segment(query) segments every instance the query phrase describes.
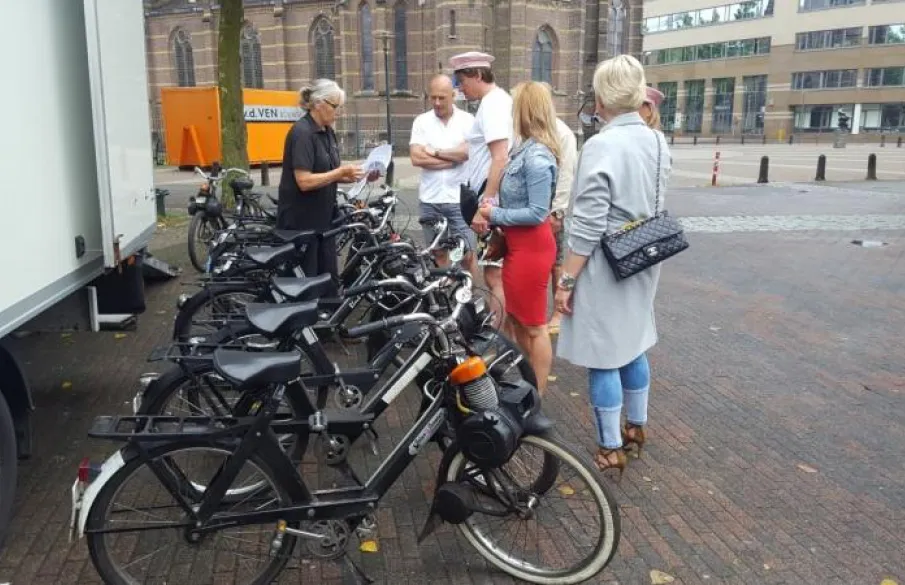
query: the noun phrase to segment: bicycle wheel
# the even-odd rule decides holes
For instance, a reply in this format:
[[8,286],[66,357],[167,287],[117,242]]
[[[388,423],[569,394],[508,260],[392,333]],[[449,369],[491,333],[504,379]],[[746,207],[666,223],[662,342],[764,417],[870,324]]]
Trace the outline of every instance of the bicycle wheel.
[[[544,460],[550,454],[560,461],[555,487],[542,494],[533,492],[534,470],[541,463],[525,464],[531,478],[523,488],[513,476],[516,466],[511,461],[498,470],[499,474],[481,474],[460,452],[454,456],[447,472],[447,481],[469,483],[480,506],[510,513],[504,516],[475,513],[457,527],[482,557],[513,577],[541,585],[569,585],[585,581],[600,572],[611,560],[617,549],[620,536],[620,521],[616,503],[599,473],[586,458],[557,439],[540,436],[524,436],[514,458],[530,448],[542,451]],[[516,541],[534,536],[538,539],[533,552],[515,553],[502,548],[503,539],[514,534]],[[512,489],[520,508],[516,512],[503,505],[487,486],[499,486],[503,481]],[[504,521],[504,527],[484,528],[485,521]],[[599,521],[599,527],[586,529],[585,521]],[[517,525],[514,530],[507,522],[524,522],[527,526]],[[568,468],[573,470],[573,476],[562,477]],[[566,566],[544,566],[548,563]]]
[[188,231],[188,253],[190,261],[194,268],[201,273],[206,272],[207,267],[208,251],[211,241],[216,231],[222,228],[221,222],[216,218],[209,218],[202,210],[194,214],[190,223]]
[[17,481],[17,454],[15,430],[10,410],[2,392],[0,392],[0,550],[2,548],[7,532],[12,513],[13,503]]
[[[184,369],[179,367],[170,370],[150,384],[142,395],[136,415],[162,415],[179,417],[192,416],[231,417],[254,416],[258,402],[256,392],[245,392],[237,390],[220,376],[208,362]],[[289,413],[294,417],[304,417],[311,414],[310,405],[300,393],[303,389],[293,387],[291,391],[287,391],[282,399],[279,413]],[[290,434],[277,436],[281,446],[291,460],[300,461],[306,451],[309,435],[305,433],[300,435]]]
[[216,285],[200,290],[190,297],[179,310],[174,321],[173,340],[178,343],[188,343],[193,337],[205,340],[215,334],[228,320],[239,317],[244,317],[244,308],[247,303],[260,302],[272,302],[272,299],[263,296],[262,285],[255,283],[238,283],[227,285]]
[[[297,538],[287,533],[280,535],[276,524],[238,526],[204,534],[196,540],[190,532],[194,524],[185,507],[197,508],[204,492],[190,487],[196,482],[179,484],[178,499],[162,485],[160,477],[196,477],[203,483],[210,481],[231,455],[231,450],[207,442],[190,440],[152,449],[147,458],[136,457],[119,469],[101,489],[88,514],[86,521],[86,538],[92,562],[104,582],[113,585],[188,583],[199,585],[229,582],[238,585],[265,585],[275,580],[291,556]],[[291,498],[270,466],[254,453],[244,464],[234,485],[251,482],[262,486],[238,502],[225,506],[221,504],[215,513],[239,513],[284,508],[291,504]]]

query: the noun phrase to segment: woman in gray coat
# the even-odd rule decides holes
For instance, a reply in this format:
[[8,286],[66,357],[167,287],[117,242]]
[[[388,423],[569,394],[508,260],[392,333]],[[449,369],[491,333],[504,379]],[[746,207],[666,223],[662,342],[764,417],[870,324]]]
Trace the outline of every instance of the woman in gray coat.
[[[663,135],[647,126],[637,111],[645,98],[646,82],[642,65],[633,57],[621,55],[599,64],[593,79],[597,113],[604,122],[604,127],[583,146],[575,179],[570,217],[569,250],[557,288],[555,305],[565,316],[562,321],[557,350],[559,356],[589,370],[589,394],[599,449],[594,459],[600,469],[619,469],[620,477],[627,461],[625,452],[633,443],[640,450],[645,440],[650,372],[645,352],[657,342],[653,304],[660,273],[659,264],[621,281],[616,280],[600,246],[601,236],[617,231],[627,223],[654,215],[659,180],[660,208],[670,169],[670,154]],[[627,426],[619,427],[624,403]]]

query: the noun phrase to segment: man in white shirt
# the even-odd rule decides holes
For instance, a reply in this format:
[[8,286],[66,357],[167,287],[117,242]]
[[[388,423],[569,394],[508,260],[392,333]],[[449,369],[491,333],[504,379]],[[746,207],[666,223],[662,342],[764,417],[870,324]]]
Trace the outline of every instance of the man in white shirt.
[[[430,223],[444,217],[448,222],[448,232],[450,236],[459,235],[467,241],[468,249],[462,264],[475,276],[476,270],[474,252],[476,245],[475,235],[463,218],[459,205],[461,184],[467,181],[465,170],[469,152],[464,147],[466,134],[474,124],[474,117],[454,105],[455,91],[451,80],[447,75],[437,74],[431,80],[429,86],[429,96],[433,109],[414,118],[410,142],[410,158],[413,165],[422,169],[419,190],[419,215],[428,245],[437,235]],[[442,266],[448,263],[447,251],[438,251],[437,262]]]
[[[468,159],[466,172],[468,185],[484,199],[496,204],[503,172],[513,140],[512,100],[510,95],[495,84],[491,64],[495,58],[485,53],[472,51],[454,56],[450,60],[450,64],[463,93],[468,100],[481,100],[473,126],[466,135]],[[500,321],[505,313],[505,301],[502,284],[501,262],[482,261],[478,263],[484,267],[484,279],[493,294],[501,303],[498,314]],[[489,223],[477,213],[472,221],[472,227],[478,234],[485,235],[489,229]]]

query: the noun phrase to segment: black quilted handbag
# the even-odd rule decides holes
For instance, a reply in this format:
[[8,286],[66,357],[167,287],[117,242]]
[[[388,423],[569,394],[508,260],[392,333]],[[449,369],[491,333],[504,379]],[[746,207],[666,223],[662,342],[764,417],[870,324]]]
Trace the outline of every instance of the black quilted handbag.
[[610,266],[617,280],[625,279],[658,263],[684,250],[689,247],[682,225],[665,211],[660,212],[660,170],[662,146],[658,133],[654,132],[658,147],[655,208],[653,217],[629,223],[616,232],[604,235],[601,239],[601,245]]

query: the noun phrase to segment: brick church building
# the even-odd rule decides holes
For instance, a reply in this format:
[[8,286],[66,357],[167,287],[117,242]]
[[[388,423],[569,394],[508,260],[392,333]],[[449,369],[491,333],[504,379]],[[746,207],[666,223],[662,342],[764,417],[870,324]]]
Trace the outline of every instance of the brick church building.
[[[559,117],[578,129],[577,113],[597,62],[618,53],[641,54],[642,0],[245,0],[245,23],[241,43],[244,86],[293,91],[317,77],[334,78],[348,93],[348,105],[337,130],[343,141],[344,155],[356,156],[364,143],[386,139],[386,74],[388,78],[395,148],[404,153],[413,117],[429,108],[425,98],[427,79],[436,72],[447,72],[450,55],[471,50],[482,50],[495,55],[494,71],[499,85],[506,89],[523,80],[548,81],[554,89]],[[144,0],[150,93],[159,119],[160,88],[170,86],[214,86],[217,78],[217,29],[220,9],[215,0]]]

